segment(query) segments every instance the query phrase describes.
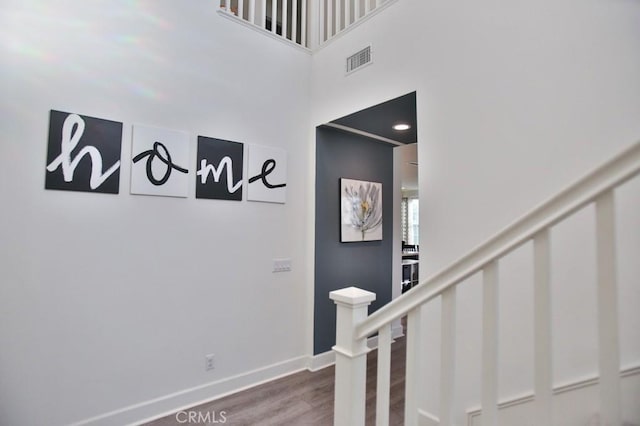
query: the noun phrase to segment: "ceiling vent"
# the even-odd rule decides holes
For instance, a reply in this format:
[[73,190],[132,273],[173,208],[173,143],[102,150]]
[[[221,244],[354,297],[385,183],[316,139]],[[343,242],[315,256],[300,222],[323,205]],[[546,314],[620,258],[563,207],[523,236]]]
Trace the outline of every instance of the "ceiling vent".
[[346,73],[348,74],[357,70],[371,63],[372,63],[371,44],[365,48],[354,54],[348,57],[346,61]]

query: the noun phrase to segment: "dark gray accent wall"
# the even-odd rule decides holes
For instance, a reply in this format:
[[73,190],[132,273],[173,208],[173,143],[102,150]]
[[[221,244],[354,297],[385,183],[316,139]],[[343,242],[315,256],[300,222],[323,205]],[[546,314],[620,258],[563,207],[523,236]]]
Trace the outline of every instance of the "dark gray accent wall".
[[[314,326],[314,355],[328,351],[335,343],[336,323],[336,307],[328,292],[345,287],[354,286],[377,293],[377,299],[370,307],[370,313],[391,301],[393,210],[393,146],[356,135],[325,127],[318,127],[316,133],[315,276]],[[340,243],[340,178],[345,178],[378,182],[382,183],[383,215],[383,241]]]

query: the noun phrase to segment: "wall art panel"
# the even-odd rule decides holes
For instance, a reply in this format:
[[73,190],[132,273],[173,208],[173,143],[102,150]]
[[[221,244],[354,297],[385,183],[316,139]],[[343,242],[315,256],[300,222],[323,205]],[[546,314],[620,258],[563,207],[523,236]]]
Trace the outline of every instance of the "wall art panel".
[[247,199],[251,201],[258,201],[278,203],[286,203],[286,197],[287,168],[286,157],[286,151],[281,149],[256,145],[248,145],[248,175],[250,177],[248,181]]
[[164,196],[187,197],[188,191],[189,136],[186,132],[143,125],[134,125],[132,139],[131,194]]
[[106,193],[118,194],[119,190],[120,164],[123,123],[66,112],[51,110],[50,116],[45,188],[52,189]]
[[198,139],[196,186],[196,198],[234,200],[238,201],[242,200],[243,164],[244,144],[235,142],[201,136]]

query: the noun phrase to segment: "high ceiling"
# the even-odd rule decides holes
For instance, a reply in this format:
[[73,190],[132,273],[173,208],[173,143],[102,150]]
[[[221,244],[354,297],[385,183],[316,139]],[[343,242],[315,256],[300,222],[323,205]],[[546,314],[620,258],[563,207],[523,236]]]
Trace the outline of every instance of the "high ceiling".
[[[417,143],[416,94],[417,93],[413,92],[408,94],[394,99],[368,108],[333,121],[331,123],[372,134],[377,136],[404,144]],[[399,123],[405,123],[411,125],[410,129],[403,131],[394,130],[393,126]]]

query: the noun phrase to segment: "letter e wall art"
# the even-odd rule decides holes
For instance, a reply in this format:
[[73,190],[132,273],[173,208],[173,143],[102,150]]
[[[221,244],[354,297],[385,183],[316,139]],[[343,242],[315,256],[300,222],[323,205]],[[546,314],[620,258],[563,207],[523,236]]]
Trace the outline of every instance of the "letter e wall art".
[[277,203],[286,203],[287,163],[287,154],[285,150],[275,148],[256,145],[249,145],[248,150],[248,177],[249,175],[247,194],[247,199],[251,201],[257,201]]

